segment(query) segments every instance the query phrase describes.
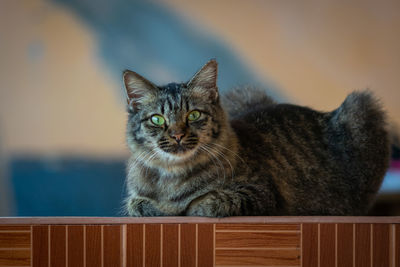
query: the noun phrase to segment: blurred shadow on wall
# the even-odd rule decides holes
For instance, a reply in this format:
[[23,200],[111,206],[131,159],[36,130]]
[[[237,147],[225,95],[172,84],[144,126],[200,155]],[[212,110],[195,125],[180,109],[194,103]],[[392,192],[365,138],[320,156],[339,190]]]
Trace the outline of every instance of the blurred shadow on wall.
[[53,0],[77,14],[86,23],[95,31],[99,44],[100,56],[114,76],[119,79],[124,69],[131,69],[143,75],[158,84],[190,78],[198,68],[211,58],[216,58],[220,64],[218,81],[221,91],[240,85],[249,84],[265,88],[267,86],[271,95],[277,99],[282,99],[282,95],[270,84],[265,85],[253,74],[240,58],[240,55],[234,53],[230,46],[209,33],[188,21],[184,21],[171,11],[154,1],[122,0],[109,1],[103,0]]

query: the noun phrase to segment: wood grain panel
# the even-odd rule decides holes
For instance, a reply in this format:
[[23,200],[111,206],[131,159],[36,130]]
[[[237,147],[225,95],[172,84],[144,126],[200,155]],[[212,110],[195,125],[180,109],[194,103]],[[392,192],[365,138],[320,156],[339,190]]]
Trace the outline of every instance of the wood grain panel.
[[53,266],[58,267],[65,267],[66,265],[66,226],[62,226],[54,225],[50,227],[50,266],[53,267]]
[[28,232],[24,232],[20,233],[16,232],[0,232],[0,248],[30,248],[30,233]]
[[389,253],[390,239],[389,235],[390,231],[390,225],[388,224],[373,224],[373,228],[372,226],[373,232],[373,244],[372,248],[373,252],[373,266],[376,267],[385,267],[389,266]]
[[275,233],[271,232],[216,232],[216,248],[257,248],[291,248],[300,247],[300,233],[292,232],[279,232]]
[[205,266],[205,267],[209,266],[213,266],[214,262],[214,238],[213,232],[214,232],[213,228],[214,228],[213,224],[198,224],[198,266]]
[[32,266],[35,267],[45,267],[49,266],[49,246],[48,242],[49,238],[48,233],[49,235],[49,226],[36,225],[38,226],[32,226]]
[[302,227],[302,266],[307,267],[317,267],[318,265],[318,224],[303,224]]
[[127,238],[126,237],[127,242],[126,246],[127,252],[126,250],[127,262],[127,266],[139,266],[137,267],[143,266],[143,248],[144,250],[143,243],[143,224],[129,224],[128,223],[126,232]]
[[395,263],[394,266],[396,267],[400,267],[400,225],[398,224],[395,225],[395,230],[394,237],[395,235],[394,246],[394,252],[395,254],[394,259]]
[[71,226],[67,226],[67,230],[68,258],[68,266],[71,267],[83,267],[84,265],[84,233],[83,226],[81,225],[69,225]]
[[146,224],[145,227],[145,266],[151,266],[153,267],[160,266],[161,260],[161,225],[159,224]]
[[[28,250],[0,250],[0,266],[30,266],[31,262],[30,258],[32,253]],[[48,266],[46,265],[41,265],[44,266]],[[33,266],[37,266],[39,265],[35,265]]]
[[353,224],[337,224],[337,266],[346,267],[352,267],[353,265]]
[[216,224],[216,231],[224,231],[229,230],[229,231],[233,230],[246,231],[250,230],[250,231],[254,230],[265,231],[299,231],[300,229],[300,224]]
[[371,225],[369,224],[355,224],[355,267],[358,267],[371,266]]
[[[249,266],[253,265],[264,266],[300,266],[300,249],[270,250],[226,250],[216,249],[216,256],[215,265],[222,266],[226,265],[230,266],[234,265],[239,266]],[[310,265],[302,265],[308,267]]]
[[101,249],[102,245],[101,226],[99,225],[89,225],[85,227],[86,234],[85,237],[86,249],[85,247],[86,253],[86,267],[97,267],[101,266],[102,258],[102,251]]
[[194,224],[182,224],[181,227],[181,253],[180,257],[181,257],[180,261],[182,267],[194,267],[196,264],[196,225]]
[[121,264],[121,226],[119,225],[107,225],[103,227],[103,247],[104,267],[113,267],[120,266]]
[[335,243],[335,224],[320,224],[320,266],[329,267],[335,267],[335,252],[336,254],[335,248],[336,244]]
[[163,227],[163,241],[162,256],[163,266],[178,266],[178,228],[178,224],[164,224]]
[[[276,224],[263,225],[259,224],[250,224],[240,225],[228,224],[216,225],[217,231],[216,236],[217,248],[215,252],[215,265],[229,265],[244,266],[249,265],[290,266],[300,265],[300,253],[303,253],[302,266],[307,267],[318,266],[318,257],[320,266],[328,267],[335,266],[335,231],[334,224],[320,224],[318,240],[318,224],[302,224],[302,235],[294,228],[295,224],[287,224],[289,228],[284,225]],[[86,226],[86,241],[84,241],[84,227],[79,225],[68,226],[68,232],[63,225],[44,226],[38,225],[32,227],[32,245],[33,251],[32,266],[65,266],[67,254],[69,266],[83,267],[84,249],[86,253],[87,267],[94,266],[101,267],[101,250],[103,245],[104,259],[103,266],[121,266],[121,225],[104,226],[103,237],[101,235],[101,225],[92,225]],[[127,266],[142,266],[144,254],[146,259],[146,266],[160,266],[162,255],[162,266],[178,266],[178,236],[180,235],[181,248],[180,257],[180,266],[196,266],[196,255],[201,255],[197,260],[197,267],[214,265],[213,253],[213,224],[198,224],[196,233],[196,224],[182,224],[180,234],[177,224],[163,225],[162,235],[160,229],[160,224],[152,224],[146,225],[146,251],[143,250],[143,224],[127,224]],[[372,226],[374,230],[371,237],[370,224],[356,224],[353,231],[353,224],[337,224],[337,267],[353,266],[353,259],[356,267],[365,266],[396,266],[400,267],[400,226],[396,225],[393,237],[390,224],[377,223]],[[0,248],[9,248],[9,244],[16,246],[17,250],[0,250],[0,266],[30,266],[30,227],[24,226],[15,228],[10,225],[0,227]],[[298,237],[291,250],[289,245],[280,250],[276,248],[281,240],[287,240],[285,235],[294,235]],[[270,237],[276,237],[285,236],[277,242]],[[394,255],[389,252],[394,245]],[[23,245],[18,241],[24,236]],[[293,247],[300,247],[300,238],[302,244],[300,250]],[[318,241],[321,247],[318,252]]]
[[0,231],[30,231],[31,229],[30,225],[0,225]]

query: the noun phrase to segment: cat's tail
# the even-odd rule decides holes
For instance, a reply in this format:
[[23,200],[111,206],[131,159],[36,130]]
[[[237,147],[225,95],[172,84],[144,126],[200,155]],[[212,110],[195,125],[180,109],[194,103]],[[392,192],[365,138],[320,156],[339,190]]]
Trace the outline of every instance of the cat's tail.
[[347,166],[345,172],[348,179],[357,180],[355,189],[367,193],[359,201],[370,201],[378,190],[389,164],[390,158],[390,136],[388,128],[388,119],[378,99],[369,91],[356,91],[347,96],[347,97],[340,107],[329,114],[328,131],[328,144],[338,160]]
[[361,147],[375,145],[374,148],[380,148],[380,147],[386,151],[389,144],[388,124],[386,114],[377,98],[373,94],[370,90],[366,90],[364,91],[356,91],[348,95],[342,104],[339,108],[330,113],[330,125],[337,133],[341,133],[343,138],[349,139],[350,137],[352,143]]
[[275,104],[274,100],[267,95],[266,91],[258,88],[252,87],[241,87],[239,88],[235,88],[226,93],[222,97],[222,103],[226,111],[231,118],[234,118],[242,115],[252,110],[269,105]]

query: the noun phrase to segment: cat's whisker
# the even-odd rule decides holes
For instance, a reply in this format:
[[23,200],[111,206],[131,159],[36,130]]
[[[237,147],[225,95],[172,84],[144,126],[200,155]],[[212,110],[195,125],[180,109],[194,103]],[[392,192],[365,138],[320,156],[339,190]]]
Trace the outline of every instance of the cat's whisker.
[[207,147],[206,149],[206,144],[202,143],[203,145],[203,149],[204,149],[214,157],[218,162],[218,163],[220,166],[223,172],[224,178],[224,184],[226,180],[226,174],[225,169],[222,163],[216,155],[210,151]]
[[247,164],[242,157],[241,157],[235,152],[228,148],[217,143],[212,143],[212,144],[222,148],[228,151],[238,158],[245,164],[247,165]]
[[221,156],[229,165],[231,169],[231,177],[233,181],[234,178],[234,169],[231,163],[223,153],[216,148],[214,148],[209,145],[205,144],[208,148]]
[[147,176],[148,169],[150,168],[150,164],[149,164],[151,161],[152,160],[158,155],[158,150],[157,152],[156,148],[154,148],[150,151],[153,152],[146,160],[146,163],[149,163],[147,164],[146,165],[145,176]]
[[[150,151],[142,151],[136,159],[130,164],[129,169],[128,176],[130,172],[135,171],[135,172],[138,171],[142,172],[144,162],[142,160],[146,158],[150,153],[151,155],[152,150]],[[122,192],[125,192],[127,187],[128,187],[128,180],[125,180],[123,186]],[[126,205],[128,205],[127,203],[123,206],[125,211],[126,212],[127,212]],[[139,171],[135,169],[139,167]],[[140,168],[139,165],[139,164],[141,164]]]
[[139,170],[141,173],[143,169],[145,165],[145,164],[149,157],[154,151],[156,149],[151,149],[150,151],[146,151],[142,152],[130,166],[130,171],[134,171],[136,172],[135,168],[139,168]]
[[154,151],[152,150],[150,151],[145,151],[141,153],[131,165],[131,166],[130,170],[134,170],[133,166],[134,167],[137,167],[140,162],[142,165],[142,167],[145,161],[144,159],[150,154]]
[[[129,169],[128,174],[128,176],[131,171],[135,171],[135,169],[139,163],[140,158],[144,155],[150,152],[146,151],[142,151],[136,159],[131,163]],[[123,191],[124,193],[127,187],[127,180],[125,180],[123,186]]]
[[216,163],[214,159],[215,156],[213,155],[208,151],[201,146],[199,146],[199,149],[205,152],[210,155],[211,155],[211,161],[212,159],[214,166],[216,167],[217,173],[217,177],[219,181],[220,178],[220,173],[219,168]]
[[142,157],[142,156],[146,156],[143,154],[147,154],[151,152],[146,151],[142,151],[144,152],[140,153],[132,164],[134,166],[137,164]]

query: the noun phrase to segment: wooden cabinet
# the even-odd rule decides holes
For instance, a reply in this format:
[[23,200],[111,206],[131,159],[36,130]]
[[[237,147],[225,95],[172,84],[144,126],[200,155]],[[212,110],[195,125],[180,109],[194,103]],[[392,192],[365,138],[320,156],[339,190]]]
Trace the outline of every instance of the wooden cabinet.
[[74,218],[70,217],[58,218],[0,218],[0,266],[44,266],[48,267],[69,266],[73,267],[164,266],[198,267],[207,266],[252,266],[355,267],[400,267],[400,217],[233,217],[221,219],[184,217],[144,218]]

